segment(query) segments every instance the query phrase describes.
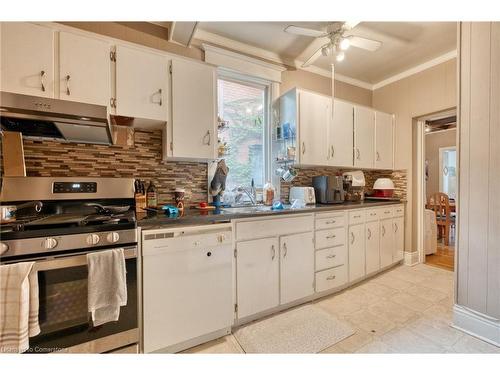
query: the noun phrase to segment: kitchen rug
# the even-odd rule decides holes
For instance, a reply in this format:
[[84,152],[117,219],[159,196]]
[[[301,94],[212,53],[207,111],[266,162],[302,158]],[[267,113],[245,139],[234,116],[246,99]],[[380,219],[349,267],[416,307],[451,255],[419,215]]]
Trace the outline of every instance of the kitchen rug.
[[249,323],[233,333],[240,345],[246,353],[317,353],[356,333],[349,325],[339,320],[320,308],[313,305],[307,305],[289,310],[255,322]]

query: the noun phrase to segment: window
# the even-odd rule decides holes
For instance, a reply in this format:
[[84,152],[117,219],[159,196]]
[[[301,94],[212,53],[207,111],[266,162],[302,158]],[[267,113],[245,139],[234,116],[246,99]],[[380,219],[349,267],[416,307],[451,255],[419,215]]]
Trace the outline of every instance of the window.
[[250,187],[253,179],[256,189],[261,190],[268,177],[268,142],[269,86],[251,80],[222,76],[218,81],[219,145],[219,157],[224,158],[229,169],[226,184],[226,191],[230,191],[235,188],[241,186],[246,188]]

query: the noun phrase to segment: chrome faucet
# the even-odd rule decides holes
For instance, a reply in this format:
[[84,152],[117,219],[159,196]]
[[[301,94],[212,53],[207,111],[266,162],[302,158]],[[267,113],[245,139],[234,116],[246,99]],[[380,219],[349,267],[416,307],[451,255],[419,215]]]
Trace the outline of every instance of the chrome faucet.
[[235,203],[239,203],[244,193],[250,200],[252,205],[256,205],[256,196],[254,192],[255,190],[250,191],[242,186],[239,186],[235,188],[231,191],[237,193],[235,197]]

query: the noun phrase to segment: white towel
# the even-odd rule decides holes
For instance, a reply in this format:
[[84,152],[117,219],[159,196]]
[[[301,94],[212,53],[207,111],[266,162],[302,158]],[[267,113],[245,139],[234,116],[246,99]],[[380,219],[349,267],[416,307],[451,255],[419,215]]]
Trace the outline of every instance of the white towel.
[[119,320],[120,306],[125,306],[127,302],[126,271],[124,254],[123,249],[114,249],[87,254],[88,274],[88,311],[92,313],[92,318],[94,326],[98,326],[108,322]]
[[37,271],[33,268],[34,262],[23,262],[19,263],[0,266],[0,353],[20,353],[26,351],[29,347],[29,337],[37,336],[40,332],[38,317],[39,308]]

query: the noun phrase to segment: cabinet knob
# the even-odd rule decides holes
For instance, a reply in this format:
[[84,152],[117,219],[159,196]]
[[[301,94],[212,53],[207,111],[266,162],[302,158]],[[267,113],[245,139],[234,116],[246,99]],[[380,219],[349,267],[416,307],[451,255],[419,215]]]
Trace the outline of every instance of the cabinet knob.
[[208,251],[206,255],[209,257],[212,255],[212,252]]

